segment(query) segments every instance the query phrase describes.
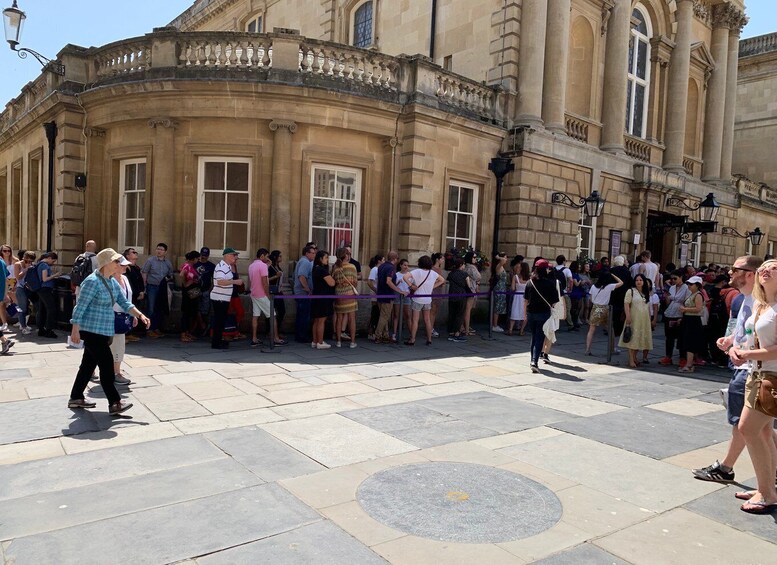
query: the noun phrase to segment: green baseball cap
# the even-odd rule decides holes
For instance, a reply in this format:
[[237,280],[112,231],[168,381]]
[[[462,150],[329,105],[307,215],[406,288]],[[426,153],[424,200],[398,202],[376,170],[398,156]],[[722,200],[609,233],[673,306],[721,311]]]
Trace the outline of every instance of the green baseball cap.
[[229,254],[239,255],[238,251],[231,247],[228,247],[224,249],[222,255],[231,255]]

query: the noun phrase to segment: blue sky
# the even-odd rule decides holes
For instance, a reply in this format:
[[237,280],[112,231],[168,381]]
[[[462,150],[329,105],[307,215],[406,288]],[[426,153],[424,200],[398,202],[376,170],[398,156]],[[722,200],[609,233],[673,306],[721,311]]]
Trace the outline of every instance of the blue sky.
[[[166,24],[191,5],[194,0],[134,0],[128,1],[106,0],[17,0],[20,9],[27,14],[21,45],[34,49],[49,57],[54,57],[59,50],[68,43],[84,46],[99,46],[118,40],[141,35]],[[0,50],[0,110],[4,109],[5,103],[18,95],[25,84],[39,75],[40,67],[32,57],[25,60],[20,59],[2,42]],[[750,21],[743,34],[743,38],[755,36],[777,31],[777,11],[774,0],[745,0]],[[13,0],[0,0],[0,10],[10,6]]]

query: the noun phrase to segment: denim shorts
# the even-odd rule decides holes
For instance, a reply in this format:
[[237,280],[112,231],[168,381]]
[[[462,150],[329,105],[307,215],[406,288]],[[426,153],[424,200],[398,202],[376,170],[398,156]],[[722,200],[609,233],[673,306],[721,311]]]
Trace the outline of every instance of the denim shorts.
[[737,425],[739,421],[744,406],[745,394],[745,384],[747,380],[748,372],[747,368],[739,368],[735,370],[728,386],[727,418],[730,425]]
[[426,311],[431,310],[431,303],[421,303],[414,301],[412,301],[411,308],[414,311]]

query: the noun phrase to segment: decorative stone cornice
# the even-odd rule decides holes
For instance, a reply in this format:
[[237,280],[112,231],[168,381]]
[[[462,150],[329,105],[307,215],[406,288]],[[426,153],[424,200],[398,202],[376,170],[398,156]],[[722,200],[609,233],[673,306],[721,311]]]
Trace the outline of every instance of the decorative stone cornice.
[[601,24],[600,33],[603,37],[606,34],[608,27],[609,20],[613,9],[615,5],[614,0],[603,0],[601,11],[601,17],[602,19]]
[[152,128],[156,128],[159,126],[166,128],[170,128],[175,129],[180,124],[171,118],[153,118],[148,120],[148,126]]
[[273,120],[269,125],[270,130],[274,132],[280,129],[286,129],[291,134],[295,133],[297,129],[297,125],[294,121],[288,120]]
[[89,138],[96,137],[101,137],[99,138],[105,137],[106,133],[105,129],[94,127],[86,127],[84,130],[84,135]]

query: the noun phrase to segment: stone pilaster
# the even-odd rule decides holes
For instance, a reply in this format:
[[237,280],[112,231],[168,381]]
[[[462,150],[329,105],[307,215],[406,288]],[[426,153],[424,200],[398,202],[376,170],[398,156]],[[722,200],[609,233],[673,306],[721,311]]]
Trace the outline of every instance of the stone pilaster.
[[632,9],[630,0],[616,0],[607,19],[607,30],[604,78],[604,95],[602,109],[602,129],[601,150],[617,153],[622,153],[624,148],[624,139],[627,87],[628,46],[630,38],[630,21]]
[[721,153],[720,178],[727,182],[731,178],[732,168],[732,159],[734,139],[734,130],[737,90],[739,40],[742,29],[749,19],[740,12],[736,12],[731,21],[731,27],[728,38],[726,90],[726,96],[724,113],[723,138]]
[[178,125],[176,121],[170,118],[153,118],[148,121],[148,126],[154,129],[152,177],[150,212],[151,226],[150,239],[147,246],[150,250],[159,242],[169,243],[176,240],[174,231],[175,224],[172,220],[176,215],[175,197],[176,193],[175,174],[175,130]]
[[547,14],[547,3],[543,1],[535,1],[529,0],[522,3],[519,46],[519,66],[518,97],[515,121],[516,125],[528,125],[537,127],[542,125],[542,100]]
[[544,72],[543,96],[542,101],[542,116],[546,129],[559,133],[566,132],[565,119],[566,86],[569,46],[569,35],[571,0],[548,0]]
[[716,180],[721,177],[721,158],[723,135],[727,75],[729,24],[732,7],[729,3],[715,5],[712,10],[712,21],[713,29],[712,34],[711,51],[715,64],[708,85],[706,101],[703,150],[703,171],[702,180],[707,181]]
[[272,249],[290,250],[291,230],[291,204],[289,190],[291,183],[291,158],[292,134],[296,132],[297,126],[295,122],[287,120],[273,120],[269,125],[270,130],[274,132],[273,143],[273,158],[271,202],[272,215],[271,220],[270,245]]
[[677,23],[677,32],[675,38],[675,46],[671,56],[670,62],[668,84],[668,98],[670,102],[667,111],[665,143],[666,147],[663,157],[663,167],[670,171],[680,173],[684,172],[683,160],[684,156],[684,148],[685,126],[687,111],[688,79],[690,68],[690,53],[692,34],[693,0],[678,0],[676,13]]
[[116,244],[108,241],[109,223],[114,219],[113,206],[109,196],[115,192],[110,185],[110,175],[105,176],[104,165],[104,159],[106,131],[102,128],[88,127],[83,131],[86,139],[88,161],[86,163],[85,170],[88,174],[86,190],[89,198],[85,198],[84,233],[84,239],[94,239],[101,248]]

